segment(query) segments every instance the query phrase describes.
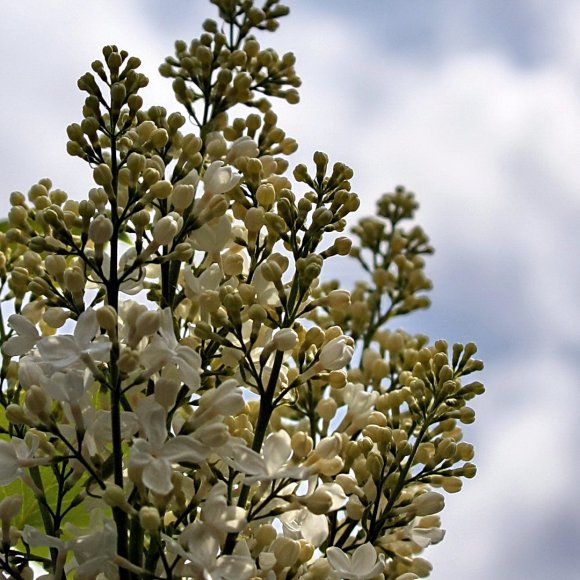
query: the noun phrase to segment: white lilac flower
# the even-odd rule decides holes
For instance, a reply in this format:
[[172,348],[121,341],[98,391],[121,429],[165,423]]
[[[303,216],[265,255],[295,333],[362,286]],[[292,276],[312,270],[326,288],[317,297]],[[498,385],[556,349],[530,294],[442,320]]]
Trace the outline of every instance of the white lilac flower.
[[55,373],[48,379],[44,382],[43,387],[47,393],[54,399],[63,402],[78,402],[92,383],[92,376],[89,371],[82,372],[77,370],[73,370],[66,372],[59,371]]
[[172,465],[181,461],[198,462],[204,459],[210,451],[203,443],[193,437],[180,435],[168,439],[168,434],[166,426],[166,412],[162,406],[150,400],[145,400],[139,406],[137,412],[139,416],[141,427],[144,432],[146,439],[140,438],[135,439],[131,448],[129,467],[141,469],[141,480],[147,488],[160,495],[167,495],[173,488],[171,477],[173,472]]
[[184,288],[186,296],[189,298],[198,297],[205,292],[209,290],[214,291],[218,289],[223,276],[222,270],[217,263],[213,263],[198,276],[194,275],[191,267],[186,267],[184,270],[184,276],[185,284]]
[[301,479],[308,470],[302,467],[287,465],[292,456],[291,439],[287,431],[281,430],[269,435],[264,442],[261,455],[249,448],[241,445],[235,447],[233,461],[234,467],[245,474],[245,482],[249,484],[285,478]]
[[12,437],[11,441],[0,440],[0,486],[8,485],[14,481],[23,474],[26,468],[48,463],[50,462],[50,458],[44,457],[35,457],[35,453],[38,447],[38,440],[36,437],[32,438],[31,447],[29,447],[26,441],[17,437]]
[[288,511],[279,516],[282,523],[284,536],[296,540],[304,539],[309,542],[315,547],[319,547],[328,537],[329,529],[327,516],[323,515],[316,515],[311,512],[305,507],[300,509]]
[[325,345],[322,348],[319,355],[319,361],[323,369],[329,371],[338,370],[346,366],[351,360],[354,353],[354,346],[352,338],[345,335],[341,335],[331,340]]
[[218,558],[220,547],[220,541],[204,523],[197,521],[185,528],[179,539],[179,543],[167,536],[162,536],[165,541],[167,550],[179,556],[186,562],[191,574],[196,578],[202,578],[206,580],[249,580],[255,572],[255,566],[252,558],[247,555],[226,555]]
[[192,390],[196,390],[200,387],[201,357],[193,348],[179,343],[176,338],[173,323],[173,318],[170,308],[162,310],[160,328],[144,352],[142,359],[147,366],[147,372],[150,376],[169,364],[173,364],[177,367],[180,380]]
[[94,509],[91,513],[90,524],[88,528],[82,528],[69,524],[65,524],[65,531],[71,539],[66,542],[66,548],[74,553],[74,558],[67,562],[65,569],[68,575],[74,570],[74,579],[85,580],[91,580],[95,578],[117,578],[117,568],[119,564],[127,566],[128,561],[122,561],[117,555],[117,537],[116,526],[113,520],[105,517],[102,512]]
[[20,356],[25,354],[31,350],[37,343],[41,337],[35,325],[30,322],[25,316],[14,314],[8,318],[8,325],[16,332],[16,336],[9,338],[2,346],[2,352],[9,356]]
[[99,328],[95,310],[90,308],[79,316],[73,335],[50,336],[42,338],[37,345],[42,361],[48,363],[56,370],[68,368],[81,362],[85,363],[88,358],[94,361],[103,361],[108,359],[111,343],[106,339],[94,340]]
[[341,579],[346,580],[368,580],[378,575],[384,571],[385,561],[384,555],[381,554],[378,558],[374,547],[371,543],[366,543],[356,548],[351,557],[337,547],[331,547],[327,549],[326,556],[332,567],[339,574]]
[[204,190],[206,194],[214,195],[226,193],[235,187],[241,179],[241,175],[234,173],[232,167],[225,165],[223,161],[217,160],[212,163],[206,170],[202,179],[204,186]]
[[367,425],[369,415],[373,409],[378,395],[377,391],[367,392],[362,384],[358,383],[348,383],[343,390],[343,398],[344,402],[347,406],[347,413],[343,421],[343,427],[349,425],[347,433],[351,434]]
[[256,158],[259,154],[259,147],[252,138],[247,135],[245,135],[236,139],[232,144],[226,156],[226,161],[230,164],[240,157]]
[[227,504],[227,487],[225,482],[219,481],[211,490],[201,508],[203,522],[213,530],[217,535],[229,533],[239,533],[246,525],[246,512],[243,508],[235,506],[231,506]]
[[231,222],[227,215],[224,215],[205,223],[199,228],[193,231],[190,235],[190,239],[193,243],[195,248],[213,255],[218,254],[222,251],[230,240],[231,230]]

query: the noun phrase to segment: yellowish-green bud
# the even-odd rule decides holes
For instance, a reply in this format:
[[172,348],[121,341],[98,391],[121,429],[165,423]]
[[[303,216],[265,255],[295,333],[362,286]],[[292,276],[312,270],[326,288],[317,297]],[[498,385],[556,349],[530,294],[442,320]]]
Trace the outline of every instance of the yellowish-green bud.
[[106,164],[99,164],[93,171],[93,178],[96,183],[101,186],[106,187],[110,186],[112,182],[113,178],[112,173],[110,167]]
[[154,198],[159,199],[166,199],[171,195],[173,188],[170,182],[164,180],[160,180],[151,185],[150,189],[150,193]]
[[270,549],[276,557],[277,564],[282,568],[292,566],[296,561],[300,553],[300,545],[297,541],[284,537],[278,537],[273,542]]
[[96,310],[98,325],[110,332],[116,328],[118,320],[117,312],[111,305],[106,305]]
[[153,533],[157,532],[159,529],[161,524],[161,520],[159,512],[155,507],[149,506],[143,506],[139,511],[139,521],[142,527],[146,532]]

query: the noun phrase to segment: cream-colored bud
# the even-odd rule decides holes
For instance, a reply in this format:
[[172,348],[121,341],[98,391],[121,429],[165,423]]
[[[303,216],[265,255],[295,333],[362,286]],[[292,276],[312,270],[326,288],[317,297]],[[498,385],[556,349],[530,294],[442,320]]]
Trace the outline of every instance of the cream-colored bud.
[[155,149],[160,149],[166,145],[169,139],[168,133],[165,129],[161,128],[157,128],[150,134],[149,140]]
[[171,194],[173,190],[172,184],[168,181],[164,180],[160,180],[151,185],[149,191],[151,195],[156,199],[164,199],[168,198]]
[[134,371],[138,368],[140,360],[139,355],[137,352],[129,348],[124,348],[121,353],[118,360],[118,366],[120,371],[124,373],[130,373]]
[[18,515],[22,507],[23,501],[23,497],[20,495],[12,495],[4,498],[0,503],[0,519],[4,522],[8,522],[14,518]]
[[148,506],[143,506],[139,511],[139,521],[142,527],[146,532],[153,533],[158,531],[160,527],[161,523],[161,518],[159,512],[156,507]]
[[178,210],[182,210],[190,206],[193,202],[195,194],[196,189],[194,185],[188,184],[178,184],[173,189],[171,200],[173,207]]
[[155,333],[159,329],[160,323],[160,313],[157,311],[153,311],[147,310],[139,315],[136,321],[135,327],[138,335],[143,336],[149,336]]
[[243,273],[244,265],[244,260],[243,255],[239,254],[228,253],[223,259],[223,264],[224,274],[227,276],[237,276]]
[[332,458],[320,460],[316,465],[317,471],[324,476],[333,477],[342,471],[344,466],[344,462],[341,457],[337,456]]
[[425,516],[438,513],[443,510],[445,502],[442,494],[432,491],[430,491],[414,498],[412,505],[417,516]]
[[70,315],[69,311],[62,308],[56,307],[47,308],[43,315],[43,319],[46,324],[52,328],[55,329],[62,327]]
[[123,490],[120,486],[113,484],[109,483],[106,488],[103,494],[102,498],[105,503],[110,506],[119,508],[126,512],[135,511],[128,503],[127,499]]
[[101,186],[106,187],[111,185],[113,178],[112,174],[111,169],[107,164],[99,164],[93,171],[93,178],[96,183]]
[[313,441],[308,434],[302,431],[298,431],[292,435],[291,442],[291,446],[294,453],[298,458],[304,458],[310,454],[313,448]]
[[161,176],[158,170],[152,167],[148,167],[143,173],[143,181],[146,186],[150,187],[156,183],[160,180]]
[[5,416],[6,420],[15,425],[27,424],[26,415],[24,409],[20,405],[14,404],[9,404],[5,411]]
[[456,493],[462,490],[462,480],[458,477],[452,476],[450,477],[444,477],[442,484],[443,489],[448,493]]
[[350,306],[350,292],[343,290],[334,290],[329,293],[328,298],[328,303],[331,308],[339,310],[344,310]]
[[270,524],[264,524],[259,527],[254,536],[256,541],[258,545],[263,547],[268,546],[277,538],[277,533],[275,528]]
[[95,219],[91,221],[89,228],[89,237],[96,244],[101,245],[107,243],[111,238],[113,234],[113,225],[110,219],[103,215],[98,215]]
[[297,333],[293,330],[289,328],[285,328],[280,330],[274,335],[273,340],[276,350],[284,351],[288,351],[293,349],[298,342],[298,337]]
[[50,412],[51,400],[42,388],[36,385],[31,385],[26,393],[25,400],[26,406],[31,413],[43,421],[47,420]]
[[277,563],[280,567],[285,567],[292,566],[298,558],[300,553],[300,545],[297,541],[284,537],[278,537],[273,542],[270,549],[275,555]]
[[67,289],[73,294],[79,293],[83,291],[85,286],[86,280],[83,273],[81,269],[76,267],[71,268],[67,268],[64,273],[64,283]]
[[276,199],[276,191],[273,185],[269,183],[259,185],[256,194],[256,198],[259,204],[265,209],[269,209],[274,203]]
[[349,518],[358,521],[362,518],[365,509],[360,500],[357,496],[351,495],[346,505],[346,512]]
[[106,305],[96,310],[97,320],[100,326],[110,332],[111,331],[116,328],[118,320],[117,311],[111,305]]
[[337,409],[337,404],[335,400],[331,398],[325,398],[320,400],[316,406],[316,411],[321,418],[325,421],[330,421],[335,416]]
[[161,218],[155,225],[153,232],[153,236],[154,242],[160,245],[167,245],[171,243],[179,230],[179,226],[177,221],[172,215],[168,215]]
[[325,489],[319,488],[310,495],[304,498],[302,502],[308,509],[312,513],[316,515],[322,515],[328,513],[332,507],[333,501],[332,495]]
[[329,385],[333,388],[337,389],[341,389],[345,387],[347,383],[347,377],[346,373],[342,370],[334,370],[329,373],[328,378]]
[[253,233],[258,232],[265,222],[265,213],[263,207],[251,207],[246,213],[244,220],[245,225],[249,232]]

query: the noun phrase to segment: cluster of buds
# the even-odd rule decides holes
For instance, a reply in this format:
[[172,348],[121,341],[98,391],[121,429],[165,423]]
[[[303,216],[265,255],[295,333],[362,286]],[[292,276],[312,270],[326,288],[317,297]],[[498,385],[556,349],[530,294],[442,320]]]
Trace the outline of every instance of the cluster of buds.
[[[224,27],[207,20],[201,38],[176,45],[177,54],[160,67],[163,75],[173,78],[176,96],[197,127],[186,133],[186,116],[157,106],[144,109],[139,91],[148,84],[137,59],[110,45],[78,84],[87,94],[81,122],[68,126],[68,152],[89,164],[94,182],[85,200],[73,200],[46,179],[10,196],[11,209],[0,235],[1,364],[0,377],[0,468],[1,578],[32,578],[31,560],[43,564],[49,578],[178,578],[407,580],[428,575],[431,566],[420,553],[443,538],[439,517],[445,493],[459,492],[463,479],[475,476],[473,447],[462,440],[462,426],[475,420],[468,402],[484,390],[480,382],[464,382],[464,377],[482,368],[474,344],[452,345],[391,329],[392,318],[428,306],[424,256],[433,252],[421,227],[404,228],[400,222],[413,219],[417,205],[412,194],[401,188],[379,199],[377,217],[361,219],[347,236],[347,219],[360,205],[351,187],[352,169],[316,151],[312,167],[288,164],[297,144],[280,128],[267,96],[298,102],[294,57],[261,48],[251,31],[273,30],[288,10],[276,0],[266,0],[261,8],[246,0],[215,0]],[[349,291],[325,277],[329,262],[359,264],[368,276]],[[255,107],[250,114],[229,119],[229,109],[239,104]]]

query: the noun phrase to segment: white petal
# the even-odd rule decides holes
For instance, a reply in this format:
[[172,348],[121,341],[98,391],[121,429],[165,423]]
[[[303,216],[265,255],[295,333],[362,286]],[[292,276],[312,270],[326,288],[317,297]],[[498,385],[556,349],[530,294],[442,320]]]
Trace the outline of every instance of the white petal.
[[18,335],[22,336],[26,336],[33,337],[37,339],[41,336],[40,335],[34,324],[33,324],[25,317],[21,315],[13,314],[8,319],[8,324]]
[[152,491],[160,495],[165,495],[171,492],[173,488],[171,481],[172,470],[168,461],[162,458],[158,458],[152,457],[150,462],[143,471],[142,478],[143,484]]
[[374,568],[376,564],[377,556],[374,546],[369,541],[356,549],[353,554],[351,560],[351,568],[353,571],[357,571],[362,575],[368,575]]
[[172,462],[178,462],[183,461],[195,463],[204,459],[208,454],[209,450],[200,442],[188,436],[178,436],[167,441],[163,448],[163,457]]
[[280,469],[290,458],[292,454],[291,441],[289,434],[285,430],[280,430],[268,436],[263,447],[263,455],[267,467],[268,473],[272,475]]
[[80,347],[85,349],[94,338],[99,328],[97,318],[96,311],[91,308],[81,314],[78,319],[74,332],[74,337]]
[[351,565],[350,561],[348,557],[340,548],[336,547],[329,547],[326,552],[326,556],[330,563],[333,568],[338,572],[342,574],[346,573],[350,574],[351,569]]
[[26,354],[36,343],[37,339],[26,335],[21,335],[19,336],[14,336],[7,340],[2,346],[2,352],[9,356],[20,356]]

